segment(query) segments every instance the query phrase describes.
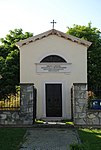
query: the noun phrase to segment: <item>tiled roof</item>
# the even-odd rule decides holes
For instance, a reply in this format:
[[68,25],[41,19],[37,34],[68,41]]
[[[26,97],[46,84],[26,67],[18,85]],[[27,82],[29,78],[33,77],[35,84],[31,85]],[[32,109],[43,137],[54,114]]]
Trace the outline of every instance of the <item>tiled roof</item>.
[[88,41],[84,40],[81,39],[71,35],[63,33],[63,32],[53,29],[48,31],[47,31],[41,34],[28,38],[24,40],[22,40],[16,43],[16,44],[18,47],[22,47],[23,45],[27,45],[31,43],[32,42],[36,42],[34,41],[40,40],[49,36],[50,35],[57,35],[59,37],[69,40],[73,42],[75,42],[79,44],[83,45],[87,47],[89,47],[92,43]]

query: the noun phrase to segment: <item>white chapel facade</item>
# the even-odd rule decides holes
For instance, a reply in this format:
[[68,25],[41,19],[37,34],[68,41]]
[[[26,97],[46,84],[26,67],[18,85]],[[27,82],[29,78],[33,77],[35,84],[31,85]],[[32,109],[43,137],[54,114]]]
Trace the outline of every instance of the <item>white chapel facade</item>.
[[36,111],[37,109],[36,115],[37,119],[67,119],[71,119],[71,88],[74,82],[75,83],[87,83],[87,49],[91,44],[90,42],[83,40],[82,40],[78,38],[64,33],[54,29],[48,31],[21,41],[17,43],[18,48],[19,46],[20,52],[20,83],[34,83],[34,85],[37,90],[37,106]]

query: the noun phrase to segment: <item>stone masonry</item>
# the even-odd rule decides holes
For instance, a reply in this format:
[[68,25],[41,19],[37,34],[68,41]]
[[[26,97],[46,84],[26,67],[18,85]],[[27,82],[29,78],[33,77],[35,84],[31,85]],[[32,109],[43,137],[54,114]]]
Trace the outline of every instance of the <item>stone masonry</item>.
[[[32,109],[35,107],[33,106],[34,100],[34,94],[35,96],[34,89],[34,85],[29,83],[25,83],[20,85],[21,89],[20,97],[21,103],[20,110],[1,110],[0,113],[0,125],[32,125],[34,121],[34,113],[36,110]],[[73,101],[73,121],[75,125],[90,126],[101,126],[101,110],[94,110],[88,109],[88,103],[87,88],[87,84],[83,83],[77,83],[73,84],[73,91],[72,95]]]
[[32,125],[33,123],[33,96],[34,98],[33,93],[34,95],[33,91],[34,87],[33,84],[29,84],[30,83],[26,84],[22,84],[20,85],[21,89],[20,98],[21,103],[20,110],[1,110],[0,113],[0,125]]
[[94,110],[88,109],[88,101],[87,88],[87,84],[83,83],[85,84],[81,83],[77,83],[76,85],[76,82],[73,86],[73,120],[75,125],[79,125],[94,126],[101,126],[101,110]]

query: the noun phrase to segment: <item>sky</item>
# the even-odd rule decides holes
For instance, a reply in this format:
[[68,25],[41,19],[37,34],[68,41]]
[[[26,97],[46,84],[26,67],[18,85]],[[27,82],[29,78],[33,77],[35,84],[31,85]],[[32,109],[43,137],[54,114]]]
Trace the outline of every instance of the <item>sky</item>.
[[52,24],[50,23],[53,19],[57,22],[55,25],[55,29],[59,30],[60,31],[65,32],[68,30],[67,27],[73,27],[73,24],[81,25],[85,25],[86,27],[89,22],[92,22],[92,27],[97,27],[101,32],[101,0],[0,0],[0,38],[4,38],[8,33],[9,35],[9,30],[14,30],[16,27],[17,29],[22,28],[24,33],[25,32],[30,32],[34,34],[32,35],[36,35],[46,31],[52,29]]

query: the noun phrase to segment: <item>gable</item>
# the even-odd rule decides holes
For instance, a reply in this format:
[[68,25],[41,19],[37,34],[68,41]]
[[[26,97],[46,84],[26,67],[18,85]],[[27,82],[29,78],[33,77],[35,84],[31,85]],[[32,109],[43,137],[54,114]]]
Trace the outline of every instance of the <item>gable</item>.
[[21,46],[27,45],[33,42],[40,40],[44,38],[46,38],[51,35],[55,35],[61,38],[63,38],[67,40],[71,40],[70,41],[86,46],[87,47],[89,47],[91,44],[92,43],[85,40],[80,39],[74,36],[67,34],[64,33],[54,29],[53,29],[51,30],[50,30],[41,34],[31,37],[21,41],[20,41],[15,44],[19,47],[23,47]]

